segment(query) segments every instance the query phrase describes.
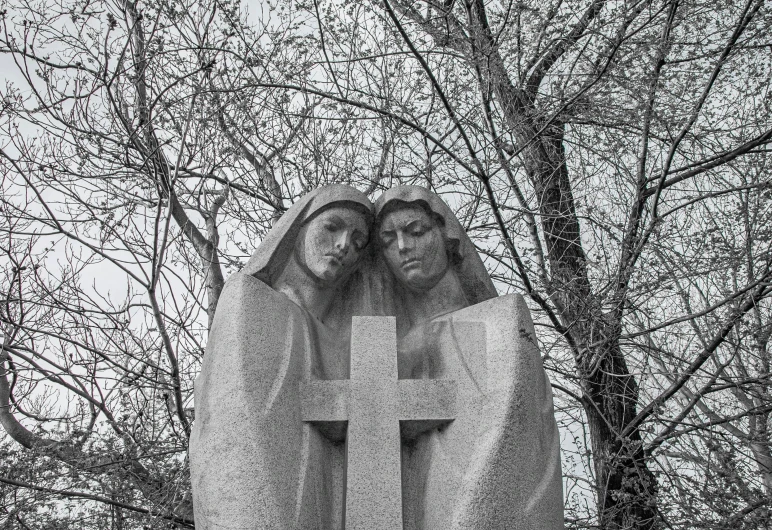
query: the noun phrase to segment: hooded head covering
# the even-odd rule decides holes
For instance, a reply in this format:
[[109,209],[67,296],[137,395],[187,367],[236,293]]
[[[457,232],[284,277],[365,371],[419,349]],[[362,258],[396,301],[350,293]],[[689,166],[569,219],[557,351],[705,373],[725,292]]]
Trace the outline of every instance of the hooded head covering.
[[450,265],[456,272],[467,300],[472,305],[498,296],[488,273],[474,246],[452,211],[437,195],[424,188],[416,186],[398,186],[389,189],[382,194],[375,203],[376,230],[385,215],[405,204],[418,206],[430,213],[441,226],[445,236]]
[[348,207],[357,209],[367,216],[369,226],[372,220],[372,204],[364,194],[349,186],[341,184],[333,184],[318,188],[306,194],[286,211],[259,246],[241,272],[254,276],[268,285],[273,287],[295,249],[296,243],[301,227],[312,219],[322,211],[332,207]]

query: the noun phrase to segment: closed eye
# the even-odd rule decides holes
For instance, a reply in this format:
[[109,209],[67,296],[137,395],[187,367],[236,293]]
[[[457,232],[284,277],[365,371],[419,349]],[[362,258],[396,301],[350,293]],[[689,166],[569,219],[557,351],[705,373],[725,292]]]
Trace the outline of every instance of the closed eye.
[[413,236],[418,237],[424,234],[430,230],[429,226],[419,220],[409,224],[407,228],[408,232]]
[[381,242],[384,246],[388,246],[396,239],[396,235],[394,232],[390,231],[385,231],[387,232],[381,232],[380,236]]

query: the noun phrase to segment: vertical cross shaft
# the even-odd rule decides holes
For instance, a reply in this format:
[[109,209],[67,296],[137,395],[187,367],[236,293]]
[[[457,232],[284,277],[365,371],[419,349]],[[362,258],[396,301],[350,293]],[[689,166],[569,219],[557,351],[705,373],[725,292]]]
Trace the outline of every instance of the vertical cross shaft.
[[304,383],[302,391],[302,420],[314,423],[348,421],[346,442],[347,452],[345,523],[346,530],[402,530],[401,454],[400,421],[428,421],[427,425],[435,425],[439,421],[451,421],[455,415],[456,382],[449,380],[397,380],[396,326],[394,317],[354,317],[352,324],[351,379],[347,381],[312,381]]
[[[346,528],[352,530],[365,530],[376,528],[387,530],[402,530],[401,467],[399,424],[393,413],[399,398],[396,391],[397,375],[397,359],[396,334],[392,332],[392,321],[388,319],[374,319],[370,321],[355,321],[352,327],[351,356],[351,379],[349,383],[349,420],[347,438]],[[372,521],[379,521],[374,527]]]

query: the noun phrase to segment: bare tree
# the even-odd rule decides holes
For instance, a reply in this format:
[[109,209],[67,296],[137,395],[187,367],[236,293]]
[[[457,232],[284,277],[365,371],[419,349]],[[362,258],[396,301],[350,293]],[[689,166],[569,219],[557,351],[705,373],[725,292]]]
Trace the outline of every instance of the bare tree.
[[576,528],[760,528],[770,513],[769,351],[772,201],[768,170],[770,66],[766,36],[772,18],[763,0],[726,5],[704,0],[584,0],[580,2],[401,1],[264,3],[248,19],[237,2],[59,2],[10,3],[3,16],[2,56],[12,61],[22,83],[7,85],[0,114],[2,179],[2,352],[0,419],[9,437],[1,477],[4,514],[18,528],[54,523],[117,529],[152,524],[192,525],[185,453],[193,413],[192,388],[224,279],[244,262],[274,220],[303,192],[328,182],[348,182],[371,194],[395,184],[418,183],[439,192],[458,212],[501,288],[527,294],[541,329],[545,364],[553,376],[563,430],[568,526]]
[[[410,59],[410,79],[421,79],[427,105],[402,104],[397,112],[384,109],[351,71],[331,67],[341,61],[350,66],[352,52],[330,23],[319,17],[319,33],[328,32],[326,60],[337,87],[327,97],[355,93],[350,102],[401,122],[461,166],[477,226],[494,226],[502,245],[490,255],[510,269],[501,278],[524,290],[560,337],[560,349],[571,352],[575,368],[556,367],[573,382],[574,390],[564,389],[580,403],[589,427],[597,517],[600,528],[647,528],[670,519],[659,510],[657,468],[654,458],[664,437],[671,436],[697,407],[710,408],[704,394],[728,390],[721,379],[702,381],[702,372],[720,361],[735,335],[746,329],[745,321],[762,310],[770,293],[769,247],[755,233],[763,215],[756,215],[745,238],[748,270],[722,289],[707,289],[721,272],[711,266],[687,272],[696,237],[705,234],[696,217],[724,207],[724,201],[745,195],[756,201],[770,184],[763,172],[752,182],[741,177],[739,165],[763,167],[772,130],[767,119],[768,61],[758,65],[769,14],[760,0],[725,9],[699,2],[674,2],[490,3],[474,0],[442,3],[384,0],[371,3],[373,15],[393,37],[394,53]],[[765,477],[767,440],[757,429],[766,422],[766,407],[733,393],[745,406],[737,420],[748,425],[739,441],[749,443]],[[666,341],[684,323],[693,328],[709,317],[710,327],[701,329],[698,348],[686,343],[688,355],[667,348],[659,359],[634,339],[659,333]],[[706,306],[696,312],[683,303],[693,285],[674,289],[665,281],[651,282],[652,269],[661,277],[676,258],[682,267],[678,272],[702,287]],[[720,262],[728,250],[720,245],[700,248]],[[731,223],[713,225],[712,233],[731,233]],[[421,121],[428,108],[435,114],[431,126]],[[425,176],[435,166],[429,158],[420,174]]]
[[[186,452],[192,414],[192,384],[228,266],[236,267],[283,207],[283,203],[307,189],[280,188],[272,172],[304,124],[313,105],[286,100],[281,93],[253,92],[250,101],[237,93],[232,83],[246,83],[251,76],[280,78],[295,68],[297,47],[283,45],[283,27],[245,28],[234,3],[141,5],[131,2],[19,5],[4,13],[2,50],[16,65],[25,89],[9,86],[4,99],[2,161],[3,338],[0,385],[0,420],[7,434],[24,450],[12,449],[0,481],[36,496],[6,500],[10,524],[37,526],[35,503],[40,495],[91,500],[112,506],[76,516],[102,529],[109,515],[115,528],[161,518],[192,527]],[[263,145],[251,145],[238,137],[246,120],[254,120],[250,138],[259,137]],[[220,241],[220,223],[224,217],[234,226],[227,245]],[[34,454],[36,466],[24,467]]]

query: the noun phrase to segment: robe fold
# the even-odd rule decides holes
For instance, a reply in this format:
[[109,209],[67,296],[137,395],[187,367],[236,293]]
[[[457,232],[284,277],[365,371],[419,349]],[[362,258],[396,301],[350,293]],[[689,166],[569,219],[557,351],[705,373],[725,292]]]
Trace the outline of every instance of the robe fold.
[[335,530],[342,528],[342,495],[345,449],[343,443],[334,443],[324,437],[312,426],[301,421],[299,384],[325,371],[323,358],[318,351],[319,338],[309,315],[283,295],[248,274],[235,274],[228,281],[222,293],[211,331],[201,372],[195,384],[196,416],[190,442],[191,478],[193,488],[196,528],[206,530]]
[[456,419],[446,426],[424,434],[403,445],[403,506],[405,530],[555,530],[563,528],[563,503],[559,435],[555,420],[551,388],[541,362],[529,309],[520,295],[508,295],[489,300],[442,316],[415,328],[400,341],[400,377],[452,379],[457,381],[459,407]]

